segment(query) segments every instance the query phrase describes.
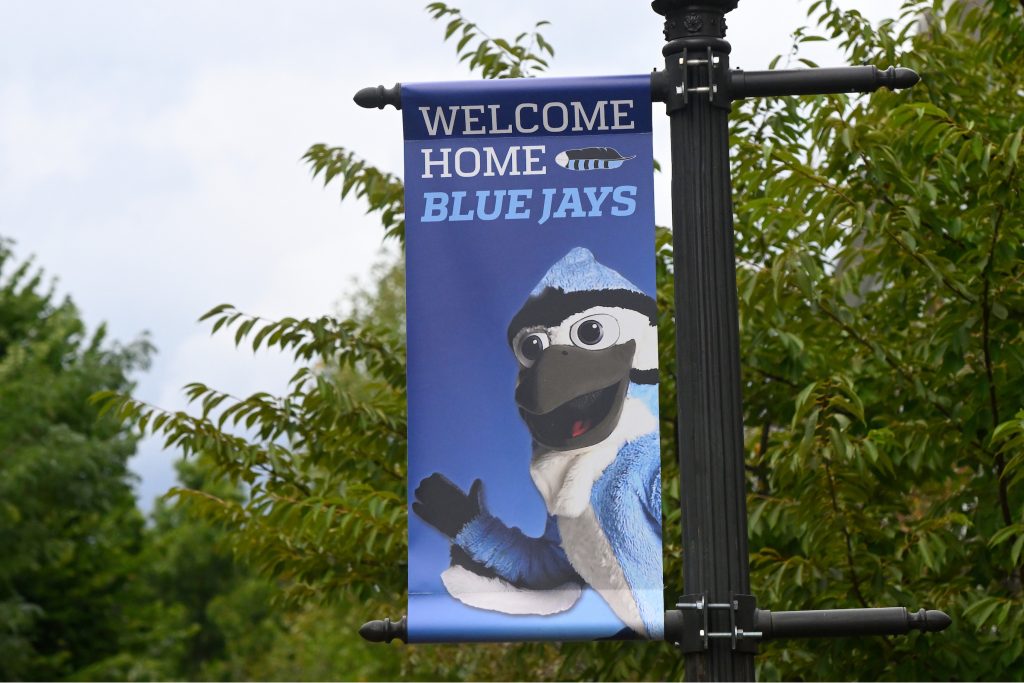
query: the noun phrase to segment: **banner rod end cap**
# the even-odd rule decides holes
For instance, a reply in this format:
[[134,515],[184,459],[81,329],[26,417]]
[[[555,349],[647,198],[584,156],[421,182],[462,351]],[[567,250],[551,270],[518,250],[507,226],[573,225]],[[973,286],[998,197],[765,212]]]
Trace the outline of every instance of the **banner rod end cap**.
[[354,102],[362,108],[372,108],[383,109],[386,105],[390,104],[397,109],[401,109],[401,86],[397,82],[392,88],[386,88],[382,85],[376,86],[372,86],[360,89],[353,98]]
[[944,630],[952,624],[952,618],[944,612],[939,610],[931,610],[921,609],[917,612],[909,615],[910,626],[923,632],[939,632]]
[[390,642],[396,638],[403,642],[407,642],[407,619],[404,615],[398,622],[393,622],[387,617],[382,620],[375,620],[365,623],[360,627],[358,632],[361,637],[369,642]]
[[897,90],[909,88],[915,85],[921,80],[919,74],[915,71],[909,68],[901,67],[891,67],[881,72],[881,85],[887,87],[891,90]]

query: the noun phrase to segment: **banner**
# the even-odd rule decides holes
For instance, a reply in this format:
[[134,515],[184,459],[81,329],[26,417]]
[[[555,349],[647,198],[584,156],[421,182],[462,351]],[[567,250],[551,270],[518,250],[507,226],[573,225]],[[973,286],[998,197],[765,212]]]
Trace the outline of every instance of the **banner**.
[[409,642],[556,640],[663,637],[663,595],[650,76],[535,79],[402,85],[405,145],[409,443]]

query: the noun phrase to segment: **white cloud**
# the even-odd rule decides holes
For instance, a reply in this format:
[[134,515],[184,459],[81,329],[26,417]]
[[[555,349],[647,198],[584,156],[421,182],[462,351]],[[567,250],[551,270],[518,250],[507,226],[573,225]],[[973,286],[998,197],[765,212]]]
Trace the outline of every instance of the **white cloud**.
[[0,88],[0,181],[6,192],[23,193],[43,183],[55,183],[82,178],[97,161],[98,148],[90,134],[98,122],[109,117],[99,103],[93,102],[74,112],[53,109],[36,100],[36,94],[25,83],[9,83]]

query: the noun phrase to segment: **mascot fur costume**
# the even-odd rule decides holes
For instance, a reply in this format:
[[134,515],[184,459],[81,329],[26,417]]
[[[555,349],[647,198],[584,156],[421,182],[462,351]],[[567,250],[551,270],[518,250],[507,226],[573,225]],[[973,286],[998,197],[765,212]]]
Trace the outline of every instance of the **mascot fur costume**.
[[450,595],[470,606],[512,614],[554,614],[568,610],[579,598],[584,584],[594,588],[626,626],[619,637],[663,638],[660,454],[658,436],[656,303],[617,272],[598,263],[587,249],[575,248],[549,270],[508,326],[508,340],[520,365],[515,400],[534,441],[530,474],[548,509],[547,525],[543,536],[534,538],[492,516],[485,507],[482,482],[477,478],[467,494],[438,472],[424,479],[415,491],[414,512],[450,539],[452,563],[441,578]]

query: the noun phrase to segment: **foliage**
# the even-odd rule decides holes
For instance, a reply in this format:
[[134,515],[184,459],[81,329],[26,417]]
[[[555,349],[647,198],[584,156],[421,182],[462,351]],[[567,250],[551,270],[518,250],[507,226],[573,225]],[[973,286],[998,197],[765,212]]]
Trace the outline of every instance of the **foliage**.
[[58,299],[31,261],[16,263],[8,245],[0,240],[0,549],[0,679],[60,679],[117,650],[120,615],[126,604],[125,584],[129,581],[144,523],[135,506],[126,459],[134,452],[135,440],[115,419],[97,419],[97,410],[86,403],[89,395],[98,390],[130,391],[128,373],[146,363],[150,350],[145,340],[126,347],[107,344],[103,327],[89,336],[72,301]]
[[555,51],[538,30],[550,23],[545,20],[535,23],[533,32],[521,32],[512,40],[491,37],[476,24],[467,20],[459,9],[451,7],[441,2],[433,2],[427,5],[427,12],[436,20],[449,19],[443,36],[446,41],[457,37],[456,51],[460,62],[466,62],[471,71],[479,70],[481,76],[486,79],[515,78],[536,76],[547,70],[549,64],[544,56],[553,57]]
[[[140,634],[139,643],[150,660],[159,663],[162,670],[144,677],[149,678],[223,679],[225,672],[231,670],[237,657],[233,650],[242,645],[253,648],[267,648],[279,629],[279,618],[269,605],[275,592],[273,584],[257,577],[233,557],[223,529],[191,515],[182,507],[159,499],[153,512],[141,556],[135,590],[140,611],[131,615],[134,619],[133,629]],[[209,463],[201,458],[177,463],[178,479],[184,487],[227,500],[238,501],[244,498],[240,488],[218,478]],[[133,652],[129,660],[139,659],[139,652]],[[166,648],[167,641],[175,644],[173,649]]]
[[[734,107],[732,132],[753,587],[763,605],[775,609],[899,605],[939,607],[951,612],[956,625],[942,636],[769,644],[758,660],[761,678],[1020,678],[1024,676],[1022,587],[1024,388],[1022,255],[1020,74],[1024,73],[1022,8],[1008,2],[906,2],[898,19],[875,26],[830,0],[811,5],[820,33],[797,31],[793,59],[803,43],[824,38],[838,41],[851,63],[901,64],[919,70],[924,82],[907,93],[747,101]],[[197,412],[168,413],[118,394],[98,397],[118,416],[165,436],[169,444],[210,458],[216,471],[249,491],[242,501],[182,487],[179,500],[228,529],[232,546],[312,614],[326,606],[356,605],[367,618],[395,611],[405,582],[404,422],[404,344],[400,309],[390,304],[382,316],[364,306],[351,318],[267,321],[221,305],[207,314],[214,331],[233,331],[237,343],[288,350],[301,365],[285,396],[231,397],[197,383],[188,390]],[[395,650],[403,677],[665,679],[681,675],[680,659],[665,643],[588,644],[402,648]],[[403,237],[401,182],[343,149],[317,145],[306,154],[314,173],[380,213],[387,237]],[[531,44],[494,42],[454,10],[435,3],[427,9],[438,18],[452,17],[448,35],[463,31],[456,52],[484,77],[527,73]],[[670,235],[658,231],[658,271],[664,406],[675,405]],[[673,412],[666,408],[664,430],[667,584],[674,589],[679,575],[678,501]],[[382,285],[392,294],[401,281],[391,276]],[[393,669],[366,670],[368,676],[393,676]]]
[[[943,636],[772,645],[761,663],[764,676],[843,677],[846,670],[864,678],[1019,678],[1024,671],[1020,541],[1024,499],[1008,464],[1021,452],[1010,417],[1024,405],[1022,238],[1020,151],[1024,112],[1020,106],[1024,22],[1019,7],[963,3],[905,3],[901,20],[872,27],[857,12],[840,12],[827,0],[812,5],[824,37],[840,41],[851,63],[900,64],[918,70],[923,82],[907,93],[762,101],[744,105],[735,121],[739,275],[751,480],[751,541],[754,578],[760,599],[776,609],[901,605],[938,606],[950,612],[956,625]],[[801,33],[800,43],[818,36]]]
[[392,174],[381,171],[360,158],[353,152],[341,147],[332,147],[319,143],[311,146],[302,159],[309,163],[314,178],[322,176],[325,187],[336,178],[340,179],[340,199],[344,200],[351,195],[366,202],[369,207],[368,213],[378,212],[385,230],[384,239],[394,238],[404,242],[404,188],[401,180]]
[[[233,329],[239,343],[251,333],[251,346],[281,348],[308,364],[293,376],[288,394],[277,398],[261,392],[240,400],[197,383],[187,387],[188,396],[202,406],[199,415],[173,414],[115,396],[120,417],[136,418],[140,427],[164,431],[167,447],[176,446],[187,454],[203,453],[232,484],[247,486],[248,497],[240,502],[189,488],[174,489],[172,495],[202,514],[237,531],[232,536],[233,548],[256,568],[289,581],[288,594],[295,599],[314,594],[327,598],[348,590],[370,599],[378,582],[398,586],[403,580],[402,566],[392,561],[394,552],[404,553],[404,517],[402,463],[404,456],[404,350],[393,329],[332,319],[266,321],[242,314],[229,306],[220,306],[207,313],[215,328]],[[333,380],[327,367],[316,365],[321,358],[370,376],[362,397]],[[252,429],[252,440],[226,430],[232,426]],[[96,399],[110,398],[101,392]]]

